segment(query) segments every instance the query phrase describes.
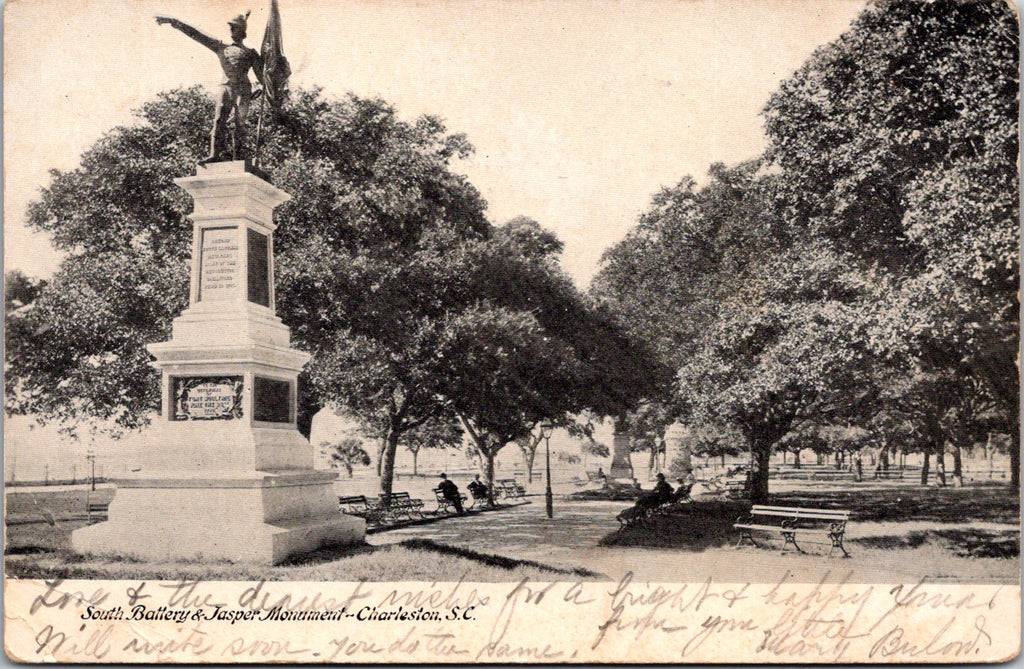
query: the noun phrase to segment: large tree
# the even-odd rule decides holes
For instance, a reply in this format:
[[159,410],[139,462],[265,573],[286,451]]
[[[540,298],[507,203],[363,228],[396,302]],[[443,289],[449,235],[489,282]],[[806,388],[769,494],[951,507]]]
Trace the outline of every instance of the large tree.
[[[188,257],[193,226],[187,220],[191,200],[171,180],[189,175],[204,152],[213,105],[199,87],[162,94],[139,110],[136,123],[112,129],[83,154],[80,166],[67,172],[52,171],[51,181],[28,211],[29,226],[50,233],[54,245],[67,255],[59,269],[29,307],[8,318],[7,360],[7,410],[55,419],[111,418],[127,428],[144,425],[158,402],[157,378],[143,346],[169,338],[171,321],[186,305]],[[447,134],[442,124],[432,116],[405,123],[384,101],[357,98],[329,99],[316,90],[298,92],[264,131],[264,164],[274,183],[294,196],[275,212],[278,312],[292,331],[294,345],[315,355],[305,380],[323,378],[341,350],[355,360],[395,369],[393,352],[403,351],[414,365],[423,361],[408,353],[419,330],[416,311],[405,309],[430,300],[421,295],[408,299],[404,273],[419,253],[443,254],[444,247],[491,234],[478,191],[449,167],[452,160],[471,151],[463,136]],[[346,399],[340,390],[325,383],[301,384],[299,426],[307,435],[312,415],[328,402]],[[401,384],[419,372],[405,369],[402,376],[377,383],[395,392],[376,396],[383,405],[402,392]]]
[[932,374],[966,370],[984,384],[1007,416],[1014,416],[1013,484],[1019,483],[1019,383],[1015,361],[1019,342],[1018,65],[1018,20],[1011,6],[1000,0],[945,0],[934,2],[885,0],[871,4],[840,38],[818,50],[770,99],[764,114],[771,144],[767,156],[781,171],[778,205],[794,230],[828,239],[848,254],[849,261],[871,270],[878,298],[865,318],[876,322],[870,343],[882,357],[913,356]]

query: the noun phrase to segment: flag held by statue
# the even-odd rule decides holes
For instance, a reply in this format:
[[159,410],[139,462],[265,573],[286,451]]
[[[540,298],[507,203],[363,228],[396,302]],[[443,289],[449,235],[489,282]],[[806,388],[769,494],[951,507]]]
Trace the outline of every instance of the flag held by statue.
[[287,93],[287,85],[291,70],[287,59],[283,53],[283,45],[280,16],[277,0],[271,0],[271,4],[269,17],[261,48],[261,54],[263,65],[262,81],[267,102],[275,108],[280,108]]

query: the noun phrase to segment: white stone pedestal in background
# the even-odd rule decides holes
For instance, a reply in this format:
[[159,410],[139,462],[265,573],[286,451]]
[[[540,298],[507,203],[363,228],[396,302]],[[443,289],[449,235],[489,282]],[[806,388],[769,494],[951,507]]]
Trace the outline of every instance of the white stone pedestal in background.
[[669,426],[665,432],[665,459],[666,475],[671,481],[683,476],[692,469],[692,457],[690,443],[691,431],[685,424],[677,422]]
[[608,478],[614,480],[620,480],[626,482],[631,483],[634,478],[634,474],[630,459],[631,447],[631,437],[629,433],[616,431],[613,433],[612,460],[610,464]]
[[365,538],[365,520],[340,513],[332,484],[337,474],[313,470],[313,448],[296,428],[297,377],[309,354],[290,348],[290,332],[275,315],[273,268],[273,209],[290,196],[250,171],[242,160],[198,167],[196,176],[175,181],[194,197],[194,234],[189,307],[174,321],[171,341],[148,346],[161,372],[162,407],[157,426],[163,444],[142,454],[139,473],[116,481],[118,489],[109,509],[108,521],[72,532],[72,546],[79,552],[154,560],[185,559],[277,563],[292,555],[327,545],[359,542]]

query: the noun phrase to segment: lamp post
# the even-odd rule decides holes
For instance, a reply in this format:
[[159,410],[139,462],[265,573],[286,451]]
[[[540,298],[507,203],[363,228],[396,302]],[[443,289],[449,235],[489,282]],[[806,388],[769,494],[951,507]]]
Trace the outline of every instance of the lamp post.
[[541,435],[545,442],[545,451],[546,467],[545,478],[546,488],[545,492],[546,514],[549,519],[553,518],[553,496],[551,484],[550,451],[549,443],[551,434],[553,431],[553,425],[548,421],[543,421],[540,426]]
[[95,464],[96,456],[94,452],[89,452],[86,457],[91,463],[91,490],[96,491],[96,483]]

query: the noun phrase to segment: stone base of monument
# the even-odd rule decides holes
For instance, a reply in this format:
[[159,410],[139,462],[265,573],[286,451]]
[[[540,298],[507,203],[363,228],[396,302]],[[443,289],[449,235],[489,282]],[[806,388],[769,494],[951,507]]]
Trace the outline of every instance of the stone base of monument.
[[337,499],[332,486],[336,474],[327,472],[283,470],[275,472],[212,472],[198,479],[192,473],[180,477],[164,476],[157,479],[135,478],[117,480],[118,489],[108,511],[109,521],[73,531],[72,546],[76,552],[134,558],[150,561],[177,560],[224,560],[249,563],[276,564],[292,556],[325,546],[357,543],[365,538],[365,520],[339,513]]
[[154,560],[218,560],[270,564],[325,546],[358,543],[365,539],[365,520],[340,513],[333,485],[336,473],[315,471],[313,448],[297,429],[297,378],[310,354],[291,348],[290,331],[275,314],[273,209],[291,197],[239,160],[200,166],[195,176],[176,180],[193,198],[193,246],[189,307],[173,321],[171,340],[147,346],[161,374],[161,412],[154,424],[155,442],[140,453],[140,474],[116,481],[118,487],[104,523],[76,530],[71,543],[77,552]]

